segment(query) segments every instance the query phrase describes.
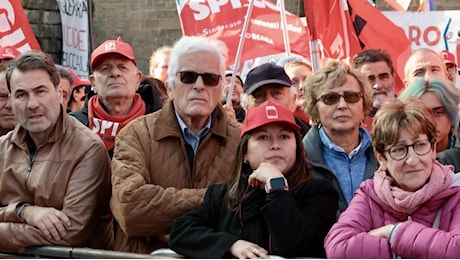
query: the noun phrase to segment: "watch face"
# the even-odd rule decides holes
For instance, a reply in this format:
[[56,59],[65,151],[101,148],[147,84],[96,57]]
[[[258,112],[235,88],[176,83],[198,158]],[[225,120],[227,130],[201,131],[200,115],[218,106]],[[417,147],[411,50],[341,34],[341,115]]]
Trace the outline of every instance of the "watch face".
[[270,185],[272,190],[275,190],[284,189],[286,185],[285,184],[284,178],[280,177],[276,178],[274,178],[270,180]]

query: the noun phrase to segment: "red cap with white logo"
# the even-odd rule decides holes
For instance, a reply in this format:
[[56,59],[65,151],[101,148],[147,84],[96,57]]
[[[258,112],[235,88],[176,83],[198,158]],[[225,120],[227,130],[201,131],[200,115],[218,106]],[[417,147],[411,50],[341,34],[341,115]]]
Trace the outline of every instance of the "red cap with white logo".
[[241,133],[241,137],[246,133],[252,130],[267,124],[271,123],[275,123],[284,124],[292,128],[293,130],[298,132],[300,130],[300,126],[296,124],[294,116],[291,110],[285,106],[275,102],[271,101],[265,101],[265,102],[255,107],[250,108],[247,113],[242,127]]
[[103,43],[99,46],[92,52],[91,59],[91,67],[94,71],[95,66],[100,59],[105,55],[111,53],[117,53],[122,55],[134,62],[134,63],[137,67],[137,62],[136,62],[133,50],[129,44],[122,41],[121,37],[118,37],[117,40],[108,40]]

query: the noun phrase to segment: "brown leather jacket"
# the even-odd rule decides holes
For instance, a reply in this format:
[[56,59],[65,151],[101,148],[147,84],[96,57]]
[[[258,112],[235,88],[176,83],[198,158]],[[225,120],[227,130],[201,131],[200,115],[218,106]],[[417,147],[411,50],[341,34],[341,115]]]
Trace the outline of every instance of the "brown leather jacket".
[[193,170],[191,171],[182,134],[174,112],[173,102],[168,101],[162,110],[136,119],[123,129],[117,136],[114,156],[112,163],[112,190],[111,207],[113,214],[119,225],[116,235],[115,250],[139,253],[148,253],[161,247],[167,247],[167,243],[158,238],[170,233],[173,221],[178,217],[188,212],[202,202],[207,187],[211,184],[226,181],[229,177],[229,167],[236,153],[236,148],[238,144],[241,126],[238,122],[227,119],[225,111],[220,104],[212,114],[211,130],[198,147],[194,159]]
[[[110,162],[103,144],[98,136],[75,119],[63,113],[61,108],[61,113],[57,123],[47,142],[37,147],[35,155],[29,154],[28,141],[26,130],[19,126],[0,139],[0,251],[22,252],[26,247],[44,245],[54,245],[87,247],[109,249],[113,247],[113,236],[112,217],[109,206],[109,202],[111,190],[110,179]],[[71,219],[71,226],[67,230],[67,234],[59,241],[53,241],[46,238],[38,228],[21,222],[16,213],[16,208],[19,203],[28,203],[32,205],[44,207],[53,207],[65,213]]]

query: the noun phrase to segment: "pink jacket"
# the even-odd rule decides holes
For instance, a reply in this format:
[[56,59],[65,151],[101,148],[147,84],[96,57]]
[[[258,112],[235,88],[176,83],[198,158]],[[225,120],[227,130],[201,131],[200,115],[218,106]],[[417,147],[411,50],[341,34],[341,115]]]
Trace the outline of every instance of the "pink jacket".
[[[455,175],[451,187],[439,193],[428,201],[411,215],[397,212],[380,200],[373,189],[373,180],[368,180],[362,183],[346,211],[341,214],[339,220],[331,229],[325,239],[325,247],[328,258],[392,258],[392,252],[404,258],[460,258],[460,176]],[[367,234],[371,229],[400,222],[393,234],[391,248],[386,239]],[[440,207],[442,207],[439,229],[432,227],[433,222]]]

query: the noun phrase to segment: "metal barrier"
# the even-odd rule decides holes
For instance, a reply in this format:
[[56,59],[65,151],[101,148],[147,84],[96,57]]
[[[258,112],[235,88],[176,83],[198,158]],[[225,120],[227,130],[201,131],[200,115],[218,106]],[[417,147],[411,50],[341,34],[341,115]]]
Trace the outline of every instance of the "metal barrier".
[[42,246],[38,247],[33,247],[27,248],[23,254],[16,254],[12,253],[0,252],[0,258],[73,258],[77,259],[86,258],[119,259],[123,258],[126,259],[161,259],[168,258],[167,256],[146,254],[130,253],[117,251],[77,247],[51,246]]

